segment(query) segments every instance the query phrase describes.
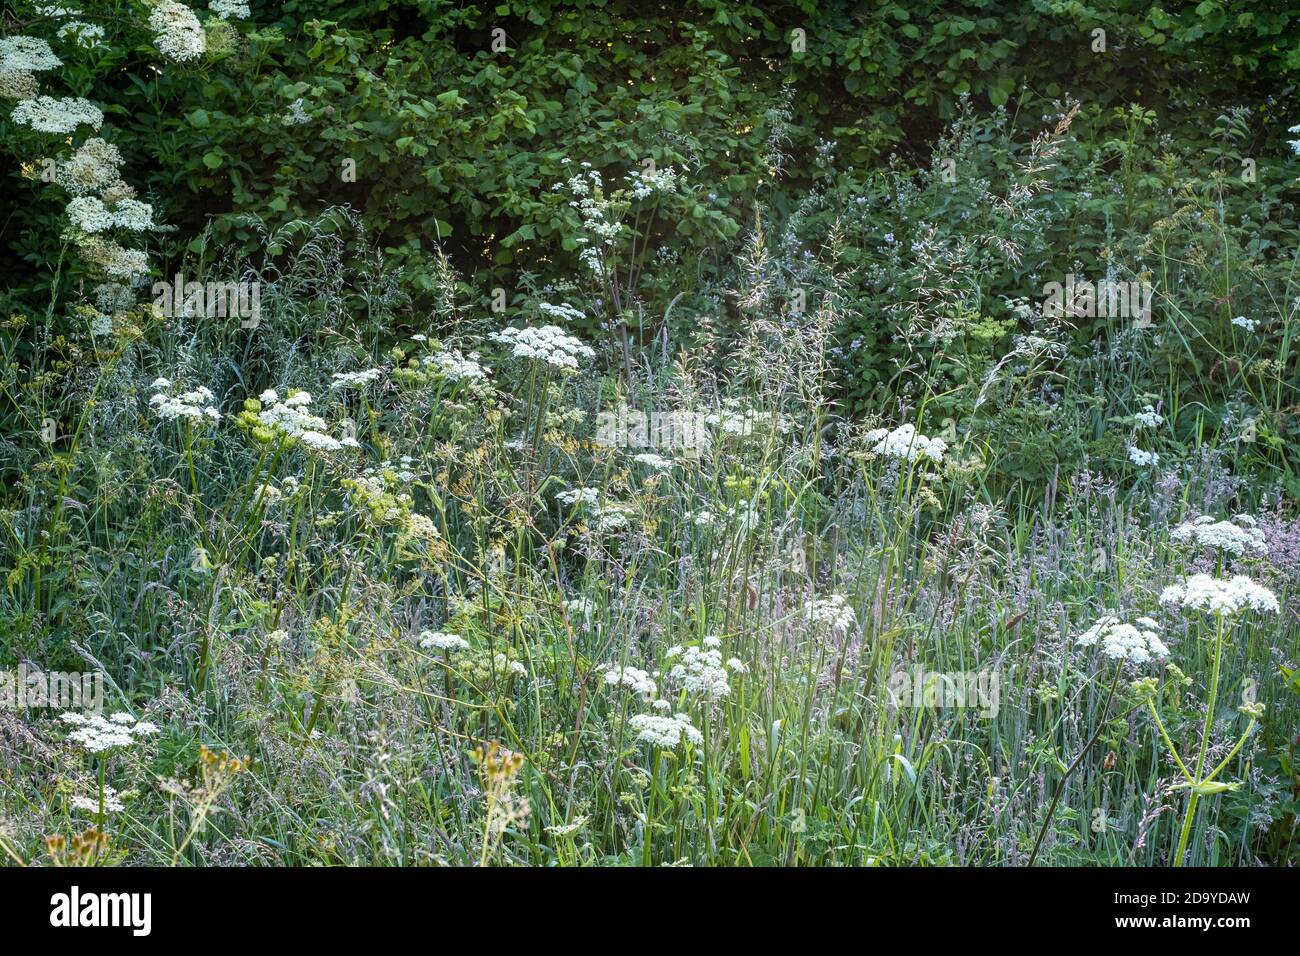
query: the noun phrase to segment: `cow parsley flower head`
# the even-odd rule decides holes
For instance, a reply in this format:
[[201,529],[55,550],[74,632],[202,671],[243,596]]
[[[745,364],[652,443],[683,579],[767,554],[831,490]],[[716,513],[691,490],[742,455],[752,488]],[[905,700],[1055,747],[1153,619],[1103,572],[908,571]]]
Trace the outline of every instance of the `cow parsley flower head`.
[[1116,615],[1105,615],[1075,639],[1077,644],[1086,647],[1100,645],[1104,654],[1112,659],[1129,661],[1137,664],[1145,663],[1154,658],[1168,657],[1169,650],[1158,635],[1158,625],[1150,618],[1139,618],[1133,623],[1124,623]]
[[657,684],[650,674],[643,670],[634,667],[613,665],[606,669],[604,676],[604,683],[609,686],[623,686],[647,700],[654,698],[657,693]]
[[1216,578],[1204,573],[1189,576],[1180,584],[1170,585],[1163,590],[1159,599],[1161,604],[1180,607],[1185,610],[1200,610],[1222,616],[1234,616],[1250,609],[1264,613],[1279,613],[1279,605],[1276,595],[1269,589],[1242,575],[1236,575],[1228,579]]
[[1182,523],[1170,533],[1170,540],[1180,544],[1191,544],[1227,552],[1239,557],[1248,554],[1263,555],[1268,553],[1268,544],[1262,531],[1257,528],[1254,518],[1248,515],[1238,515],[1231,521],[1215,521],[1211,516],[1203,515],[1193,520]]
[[514,357],[539,361],[558,369],[573,371],[579,370],[579,359],[596,357],[594,350],[556,326],[545,325],[536,327],[508,328],[492,334],[493,340],[509,346]]
[[680,713],[672,716],[662,716],[654,714],[640,714],[632,716],[627,724],[636,734],[639,741],[663,748],[670,749],[677,747],[683,739],[695,744],[701,744],[703,740],[702,734],[691,723],[688,715]]
[[866,434],[865,439],[872,452],[892,458],[913,461],[925,459],[941,464],[948,446],[942,438],[930,438],[918,432],[913,424],[906,423],[893,430],[883,428],[872,430]]
[[1133,464],[1139,467],[1154,466],[1158,464],[1159,458],[1158,454],[1154,452],[1150,452],[1140,449],[1134,445],[1130,445],[1127,450],[1129,459]]
[[331,388],[363,388],[377,379],[381,375],[382,371],[379,367],[360,371],[347,373],[333,373]]
[[149,24],[154,33],[155,45],[165,57],[180,62],[191,60],[203,55],[206,48],[206,36],[201,22],[189,7],[174,0],[159,0],[149,16]]
[[119,712],[106,719],[100,715],[75,712],[65,712],[58,717],[62,722],[75,728],[68,734],[68,740],[82,749],[94,754],[129,748],[144,738],[158,733],[158,728],[150,722],[138,721],[127,714]]
[[683,647],[679,645],[672,646],[667,653],[668,658],[675,662],[668,674],[669,680],[678,685],[687,693],[711,702],[726,697],[730,694],[728,665],[723,661],[719,639],[715,637],[706,637],[700,646]]
[[678,174],[671,165],[658,169],[643,169],[631,171],[627,177],[628,185],[636,199],[644,199],[656,194],[670,194],[676,192],[678,187]]
[[544,302],[538,302],[538,310],[549,318],[561,321],[575,322],[580,321],[584,318],[584,313],[579,309],[566,302],[555,304]]
[[[112,787],[105,784],[103,792],[103,812],[122,812],[125,808],[122,795]],[[75,795],[70,799],[70,806],[74,809],[97,814],[100,810],[100,798],[98,794],[93,794],[89,796]]]
[[18,102],[11,115],[12,120],[40,132],[61,134],[74,132],[79,126],[86,125],[98,131],[103,121],[103,112],[88,100],[80,97],[57,98],[43,95],[32,99],[25,99]]
[[1152,428],[1159,427],[1164,421],[1164,417],[1155,411],[1154,406],[1148,405],[1143,411],[1137,413],[1132,416],[1135,422],[1139,427]]
[[311,413],[310,408],[313,396],[304,391],[293,391],[282,401],[274,389],[267,389],[260,397],[259,406],[256,411],[256,419],[262,428],[271,433],[301,444],[310,451],[325,452],[334,452],[346,447],[359,447],[359,443],[351,435],[337,440],[327,433],[328,426],[324,419]]
[[445,350],[436,353],[425,359],[425,364],[432,367],[447,381],[453,383],[465,382],[470,383],[485,381],[489,377],[491,369],[477,362],[479,354],[475,352],[466,357],[458,350]]
[[848,632],[856,623],[856,614],[844,596],[837,594],[832,594],[825,597],[817,597],[806,602],[803,608],[803,614],[809,625],[840,633]]
[[469,645],[467,641],[459,635],[437,631],[424,630],[419,634],[419,647],[426,649],[436,649],[450,652],[468,649]]
[[215,399],[213,393],[204,386],[182,392],[176,393],[170,380],[159,377],[151,386],[158,390],[149,400],[149,404],[163,421],[182,420],[202,423],[215,422],[221,418],[220,412],[213,403]]

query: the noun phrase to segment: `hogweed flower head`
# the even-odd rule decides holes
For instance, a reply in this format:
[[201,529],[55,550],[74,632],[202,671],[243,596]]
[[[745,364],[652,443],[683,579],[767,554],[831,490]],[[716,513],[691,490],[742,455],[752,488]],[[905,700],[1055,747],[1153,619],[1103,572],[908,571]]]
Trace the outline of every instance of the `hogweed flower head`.
[[930,438],[918,432],[913,424],[907,423],[892,430],[884,428],[875,429],[867,433],[864,439],[872,452],[886,457],[911,461],[926,459],[936,463],[941,463],[948,446],[942,438]]
[[593,349],[553,324],[535,327],[517,328],[512,327],[492,334],[493,340],[511,347],[511,356],[540,362],[560,370],[577,371],[580,367],[579,359],[591,359],[596,356]]
[[1132,623],[1124,623],[1116,615],[1105,615],[1075,639],[1079,646],[1089,647],[1099,645],[1106,656],[1112,659],[1140,664],[1154,659],[1168,657],[1169,651],[1157,633],[1159,625],[1152,619],[1143,616]]
[[684,739],[697,745],[703,743],[703,737],[699,730],[693,726],[688,715],[681,713],[670,716],[664,716],[653,714],[640,714],[632,716],[627,724],[636,734],[639,741],[666,749],[676,748]]
[[1178,607],[1187,610],[1197,610],[1231,618],[1249,610],[1265,613],[1279,613],[1279,603],[1275,594],[1269,589],[1240,574],[1226,579],[1201,573],[1187,577],[1182,583],[1168,586],[1162,592],[1159,599],[1161,604]]
[[1224,551],[1239,557],[1248,553],[1258,555],[1268,554],[1268,546],[1263,532],[1256,527],[1255,519],[1248,515],[1238,515],[1231,521],[1215,521],[1211,516],[1203,515],[1193,520],[1182,523],[1170,533],[1170,540],[1180,544],[1194,544],[1202,547]]

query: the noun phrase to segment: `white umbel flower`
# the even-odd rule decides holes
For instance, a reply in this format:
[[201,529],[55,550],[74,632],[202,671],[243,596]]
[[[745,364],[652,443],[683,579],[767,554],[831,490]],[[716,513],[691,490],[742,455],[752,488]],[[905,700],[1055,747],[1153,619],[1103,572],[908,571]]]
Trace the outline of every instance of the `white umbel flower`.
[[1186,610],[1200,610],[1224,616],[1234,616],[1248,610],[1253,610],[1265,613],[1279,613],[1279,605],[1276,595],[1269,589],[1242,575],[1236,575],[1228,579],[1216,578],[1204,573],[1190,576],[1181,583],[1165,587],[1160,596],[1160,603],[1179,607]]
[[149,399],[149,404],[164,422],[179,419],[200,422],[215,422],[221,418],[220,412],[213,404],[215,400],[213,393],[203,385],[177,394],[171,394],[172,385],[170,381],[164,378],[158,378],[152,386],[159,390]]
[[512,356],[541,362],[562,370],[576,371],[580,368],[579,360],[595,358],[594,350],[556,326],[545,325],[536,327],[518,328],[508,328],[492,334],[491,339],[511,347]]
[[866,434],[865,441],[874,453],[887,457],[911,461],[927,459],[936,463],[941,463],[948,446],[942,438],[931,438],[919,433],[910,422],[891,430],[883,428],[872,430]]
[[450,652],[468,649],[469,645],[467,641],[459,635],[444,632],[424,630],[419,634],[419,647],[426,649],[436,649]]
[[251,15],[249,4],[240,0],[212,0],[209,4],[209,10],[218,17],[225,20],[234,19],[248,19]]
[[56,68],[62,65],[62,61],[54,54],[47,41],[38,38],[19,35],[10,37],[0,38],[0,73],[27,73],[43,71]]
[[680,713],[672,716],[663,716],[652,714],[639,714],[629,718],[628,725],[636,734],[639,741],[668,749],[676,748],[683,739],[698,745],[703,742],[702,734],[691,723],[688,715]]
[[1128,661],[1139,664],[1148,662],[1153,658],[1163,658],[1168,656],[1169,650],[1157,634],[1158,626],[1152,619],[1143,617],[1131,624],[1123,622],[1116,615],[1105,615],[1075,639],[1077,644],[1086,647],[1100,645],[1103,653],[1112,659]]
[[1248,554],[1262,555],[1268,553],[1268,546],[1263,533],[1255,525],[1253,517],[1246,515],[1237,516],[1233,521],[1216,521],[1210,516],[1203,515],[1193,520],[1182,523],[1170,533],[1170,540],[1182,544],[1193,544],[1230,553],[1239,557]]
[[331,388],[363,388],[379,378],[383,370],[376,368],[348,373],[333,373]]
[[614,665],[606,669],[604,676],[604,684],[611,686],[623,686],[647,700],[655,697],[657,693],[657,685],[654,679],[646,671],[633,667],[621,667]]
[[99,715],[74,712],[65,712],[59,716],[60,721],[75,728],[68,735],[68,741],[90,753],[97,754],[131,747],[143,738],[158,733],[158,728],[150,722],[138,721],[127,714],[119,712],[106,719]]
[[803,613],[809,624],[816,627],[824,627],[831,631],[846,632],[856,624],[856,614],[844,596],[837,594],[832,594],[828,596],[815,598],[805,603]]

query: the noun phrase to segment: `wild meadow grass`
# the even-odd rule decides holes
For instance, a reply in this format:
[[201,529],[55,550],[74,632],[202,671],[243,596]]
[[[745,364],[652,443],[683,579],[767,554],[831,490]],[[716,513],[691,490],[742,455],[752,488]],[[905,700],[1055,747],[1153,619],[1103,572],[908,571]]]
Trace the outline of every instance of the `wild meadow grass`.
[[[65,441],[35,459],[21,499],[4,511],[7,642],[18,659],[105,675],[107,720],[38,709],[4,713],[0,840],[10,861],[180,864],[719,865],[1241,865],[1294,860],[1295,611],[1297,526],[1275,498],[1232,479],[1223,448],[1200,446],[1184,459],[1112,476],[1084,468],[1036,486],[987,482],[994,449],[971,431],[948,443],[897,424],[846,419],[828,399],[827,313],[796,325],[755,322],[725,380],[688,362],[599,378],[592,351],[556,328],[522,349],[516,336],[440,340],[423,332],[383,351],[323,329],[315,351],[284,347],[304,300],[271,281],[263,343],[237,357],[225,331],[141,311],[110,343],[70,348],[84,392]],[[700,409],[707,441],[696,449],[642,449],[593,440],[592,413],[622,403],[645,410]],[[1219,589],[1215,611],[1196,610],[1171,591],[1195,574],[1248,576],[1260,593]],[[1012,396],[1023,368],[981,387]],[[925,418],[926,394],[903,425]]]

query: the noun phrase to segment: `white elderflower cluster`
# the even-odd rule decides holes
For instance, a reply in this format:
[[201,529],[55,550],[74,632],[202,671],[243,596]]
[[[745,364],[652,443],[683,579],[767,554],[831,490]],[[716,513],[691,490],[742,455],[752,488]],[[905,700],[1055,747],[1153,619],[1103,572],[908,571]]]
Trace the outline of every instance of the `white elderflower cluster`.
[[491,339],[511,347],[511,353],[514,357],[540,361],[562,370],[578,370],[580,358],[590,359],[595,357],[595,351],[575,337],[569,335],[557,326],[546,325],[537,327],[509,328],[492,334]]
[[212,392],[204,386],[178,393],[173,392],[173,384],[170,380],[160,377],[153,382],[151,388],[157,390],[148,403],[165,422],[180,419],[203,422],[218,421],[222,416],[213,403],[215,398]]
[[346,447],[360,447],[355,438],[335,439],[327,433],[327,422],[309,411],[313,396],[304,391],[292,391],[282,402],[274,389],[267,389],[258,397],[263,406],[257,413],[258,420],[267,428],[300,443],[311,451],[334,452]]
[[632,716],[627,725],[637,734],[638,741],[668,749],[676,748],[683,739],[698,745],[703,742],[702,734],[691,723],[688,715],[680,713],[672,716],[663,716],[652,714],[640,714]]
[[1257,526],[1255,519],[1249,515],[1236,515],[1232,521],[1215,521],[1212,516],[1202,515],[1193,520],[1182,523],[1170,533],[1170,540],[1180,544],[1191,544],[1227,552],[1239,557],[1248,554],[1263,555],[1268,553],[1268,545],[1263,533]]
[[155,45],[165,57],[181,63],[202,56],[206,48],[206,39],[203,27],[195,13],[187,6],[174,0],[160,0],[150,13],[149,24],[154,34]]
[[636,199],[644,199],[659,193],[670,194],[676,192],[678,187],[678,174],[672,166],[668,166],[661,169],[652,169],[634,170],[626,176],[628,185]]
[[1202,573],[1189,576],[1180,584],[1170,585],[1163,590],[1159,599],[1161,604],[1181,607],[1186,610],[1200,610],[1224,616],[1234,616],[1247,610],[1253,610],[1265,613],[1279,613],[1279,603],[1275,594],[1269,589],[1242,575],[1236,575],[1228,579],[1217,578]]
[[1165,420],[1163,416],[1156,412],[1153,406],[1147,405],[1144,410],[1133,415],[1134,423],[1140,427],[1151,428],[1155,428],[1162,424]]
[[0,74],[19,73],[32,73],[53,69],[62,65],[62,61],[54,54],[47,41],[39,38],[17,35],[9,37],[0,38]]
[[70,21],[60,27],[57,34],[60,39],[69,39],[81,46],[91,46],[105,38],[105,30],[103,26],[82,21]]
[[54,177],[56,183],[74,196],[81,196],[123,186],[119,170],[124,161],[118,148],[99,137],[87,138],[68,160],[56,162]]
[[455,634],[437,631],[423,630],[419,636],[419,647],[426,649],[435,649],[450,652],[468,649],[469,643],[462,637]]
[[669,648],[666,657],[675,662],[668,674],[669,680],[679,685],[688,693],[710,701],[728,697],[730,690],[728,664],[723,662],[720,646],[721,640],[715,636],[705,637],[700,646],[683,647],[679,644]]
[[74,132],[79,126],[86,125],[98,131],[103,121],[103,112],[88,100],[80,97],[67,97],[57,98],[43,95],[35,98],[22,100],[17,103],[11,115],[13,121],[41,132],[61,134]]
[[346,373],[333,373],[331,388],[363,388],[378,379],[382,372],[380,368],[374,368],[356,372]]
[[566,302],[555,304],[544,302],[538,302],[538,310],[548,317],[560,321],[575,322],[584,318],[584,313],[579,309]]
[[159,729],[150,722],[138,721],[127,713],[117,712],[107,719],[99,715],[65,711],[59,718],[62,722],[76,728],[68,734],[68,741],[91,753],[98,754],[118,749],[126,749],[137,743],[141,738],[157,734]]
[[942,438],[930,438],[918,432],[912,423],[906,423],[892,430],[884,428],[875,429],[867,433],[864,439],[872,452],[886,457],[911,461],[926,459],[940,464],[948,447]]
[[123,228],[133,231],[142,232],[154,228],[152,205],[127,198],[119,199],[111,211],[100,198],[92,196],[77,196],[70,201],[66,209],[67,216],[74,226],[87,233],[97,233],[113,228]]
[[853,628],[857,622],[855,612],[843,595],[833,594],[824,597],[813,598],[803,605],[803,616],[812,627],[821,627],[834,632],[843,633]]
[[472,352],[469,356],[465,356],[458,350],[443,350],[426,358],[424,365],[433,367],[446,381],[454,383],[465,382],[473,383],[488,380],[491,369],[479,363],[477,352]]
[[251,15],[249,4],[243,0],[210,0],[209,9],[213,14],[222,19],[248,19]]
[[102,270],[108,278],[131,281],[148,275],[150,271],[148,256],[144,251],[125,248],[113,241],[94,235],[87,235],[78,239],[77,244],[78,248],[88,263]]
[[1127,449],[1129,460],[1135,465],[1139,467],[1156,466],[1159,461],[1159,457],[1157,453],[1143,450],[1134,445],[1129,445]]
[[33,74],[20,71],[6,71],[0,70],[0,98],[12,100],[26,100],[36,98],[39,94],[39,83]]
[[1169,650],[1158,635],[1159,624],[1150,618],[1141,617],[1131,624],[1123,622],[1116,615],[1107,615],[1102,617],[1091,627],[1076,638],[1076,644],[1086,647],[1100,645],[1103,653],[1110,658],[1139,664],[1147,662],[1153,658],[1163,658],[1168,656]]
[[607,686],[623,686],[647,700],[654,698],[657,693],[657,683],[648,672],[634,667],[621,667],[614,665],[607,668],[603,676],[604,682]]

